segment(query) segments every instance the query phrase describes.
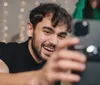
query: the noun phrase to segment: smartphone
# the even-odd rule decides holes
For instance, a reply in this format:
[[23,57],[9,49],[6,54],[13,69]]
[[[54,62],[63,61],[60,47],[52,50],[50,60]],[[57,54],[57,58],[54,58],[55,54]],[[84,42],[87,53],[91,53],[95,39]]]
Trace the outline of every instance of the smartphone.
[[80,43],[77,45],[73,46],[73,49],[76,50],[77,50],[83,53],[87,56],[86,66],[86,70],[82,72],[80,72],[72,71],[72,72],[80,75],[81,76],[81,80],[79,82],[71,84],[74,85],[100,85],[100,21],[92,20],[73,20],[72,25],[72,29],[73,35],[79,38],[80,39]]

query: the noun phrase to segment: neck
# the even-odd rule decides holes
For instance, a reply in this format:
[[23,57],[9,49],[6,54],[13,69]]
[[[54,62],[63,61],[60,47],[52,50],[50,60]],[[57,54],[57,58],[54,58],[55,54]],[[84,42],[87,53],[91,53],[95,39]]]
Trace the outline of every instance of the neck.
[[28,48],[30,53],[34,59],[37,63],[41,63],[43,60],[38,58],[39,55],[36,55],[36,53],[34,51],[35,48],[33,48],[32,43],[32,39],[29,39],[28,44]]

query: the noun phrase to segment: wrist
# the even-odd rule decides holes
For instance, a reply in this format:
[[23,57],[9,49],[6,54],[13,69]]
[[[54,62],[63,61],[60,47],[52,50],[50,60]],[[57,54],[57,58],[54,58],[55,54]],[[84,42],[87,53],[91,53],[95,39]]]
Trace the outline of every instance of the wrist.
[[37,82],[36,85],[53,85],[53,83],[49,81],[46,75],[46,71],[45,73],[44,69],[40,69],[42,70],[38,70],[36,74],[36,78],[35,81]]

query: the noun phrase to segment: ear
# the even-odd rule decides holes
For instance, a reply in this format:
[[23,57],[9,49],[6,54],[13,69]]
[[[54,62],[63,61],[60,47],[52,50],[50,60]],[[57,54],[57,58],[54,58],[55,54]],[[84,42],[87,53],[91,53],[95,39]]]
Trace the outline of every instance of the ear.
[[28,37],[32,37],[33,35],[34,29],[31,23],[28,23],[27,26],[27,33]]

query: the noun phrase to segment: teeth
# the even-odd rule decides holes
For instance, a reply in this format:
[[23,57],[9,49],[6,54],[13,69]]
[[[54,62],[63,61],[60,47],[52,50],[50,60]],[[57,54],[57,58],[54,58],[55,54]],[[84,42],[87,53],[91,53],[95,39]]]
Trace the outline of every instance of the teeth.
[[51,48],[45,47],[44,46],[45,49],[50,51],[54,51],[54,48],[53,50],[51,46]]

